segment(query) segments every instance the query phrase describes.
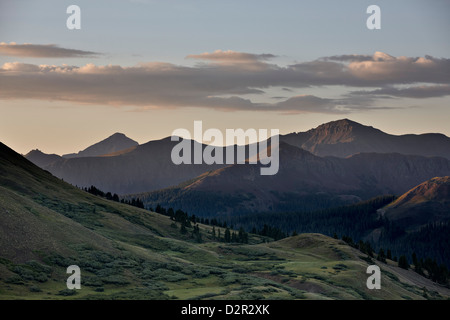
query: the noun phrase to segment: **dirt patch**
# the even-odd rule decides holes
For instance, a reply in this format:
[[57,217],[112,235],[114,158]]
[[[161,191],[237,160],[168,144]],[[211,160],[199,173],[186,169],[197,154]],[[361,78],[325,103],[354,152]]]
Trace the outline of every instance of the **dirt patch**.
[[280,275],[273,275],[266,273],[253,273],[254,276],[260,277],[286,285],[296,289],[302,290],[311,293],[317,293],[322,294],[326,293],[326,290],[319,285],[318,284],[306,281],[302,281],[294,279],[290,279],[287,281],[282,281],[288,278]]
[[318,284],[306,281],[292,280],[291,280],[284,284],[286,284],[294,288],[302,290],[310,293],[314,293],[325,294],[326,290],[319,285]]

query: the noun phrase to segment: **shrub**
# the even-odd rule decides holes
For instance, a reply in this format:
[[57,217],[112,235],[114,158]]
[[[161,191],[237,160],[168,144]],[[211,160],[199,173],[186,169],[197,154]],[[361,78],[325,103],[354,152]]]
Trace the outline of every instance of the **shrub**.
[[332,269],[337,270],[347,270],[348,268],[348,266],[344,264],[338,264],[332,267],[334,268]]
[[23,285],[24,283],[23,279],[18,275],[14,275],[4,280],[4,282],[10,284]]
[[62,290],[60,290],[57,295],[64,296],[72,296],[77,294],[78,292],[76,290],[64,289]]
[[29,291],[32,292],[42,292],[42,291],[38,286],[32,285],[33,286],[29,287]]
[[100,279],[106,284],[112,284],[120,286],[122,286],[126,285],[130,283],[126,278],[120,275],[112,275],[114,276],[110,276]]

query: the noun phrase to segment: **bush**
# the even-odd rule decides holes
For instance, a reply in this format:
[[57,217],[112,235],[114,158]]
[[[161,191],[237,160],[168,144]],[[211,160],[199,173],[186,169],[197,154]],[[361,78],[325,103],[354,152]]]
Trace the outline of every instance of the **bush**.
[[344,264],[338,264],[332,267],[334,268],[332,269],[337,270],[347,270],[348,268],[348,266]]
[[48,279],[48,274],[43,272],[36,271],[26,265],[18,265],[20,266],[15,266],[12,271],[20,276],[22,279],[26,280],[42,282],[46,282]]
[[18,275],[14,275],[4,280],[5,283],[10,284],[23,285],[24,283],[23,279]]
[[244,274],[242,273],[246,273],[249,271],[245,268],[241,267],[236,267],[231,270],[234,272],[239,273]]
[[126,278],[120,275],[112,275],[114,276],[110,276],[100,279],[106,284],[112,284],[120,286],[122,286],[126,285],[130,283]]
[[205,278],[209,276],[210,275],[209,271],[203,270],[199,270],[194,272],[193,277],[198,278]]
[[32,292],[42,292],[42,291],[38,286],[32,285],[34,286],[29,287],[29,291]]
[[83,285],[93,287],[101,287],[103,285],[103,281],[100,279],[96,277],[84,277],[83,280]]
[[78,292],[76,290],[64,289],[62,290],[60,290],[57,295],[64,296],[72,296],[77,294]]

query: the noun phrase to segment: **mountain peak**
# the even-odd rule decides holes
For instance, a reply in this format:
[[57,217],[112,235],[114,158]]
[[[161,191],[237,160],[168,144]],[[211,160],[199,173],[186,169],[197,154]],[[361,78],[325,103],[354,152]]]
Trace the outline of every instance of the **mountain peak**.
[[90,157],[100,156],[114,153],[137,146],[139,143],[129,138],[125,134],[117,132],[105,139],[75,154],[67,154],[62,156],[65,158]]
[[53,154],[47,154],[43,152],[38,149],[33,149],[24,156],[24,157],[38,166],[42,168],[48,165],[53,162],[57,161],[61,158],[59,155]]
[[38,149],[34,149],[30,151],[24,156],[27,157],[34,155],[40,155],[44,154],[43,152]]
[[354,131],[355,130],[373,130],[380,131],[370,126],[366,126],[359,123],[346,118],[344,119],[337,120],[322,124],[315,129],[310,130],[310,131],[314,130],[318,131],[319,130],[325,130],[331,128],[338,130]]
[[312,129],[307,132],[310,136],[306,144],[308,147],[310,144],[314,151],[312,146],[321,145],[332,145],[352,142],[356,139],[360,139],[366,137],[373,137],[383,133],[379,130],[372,127],[366,126],[348,119],[342,119],[323,124],[314,129]]
[[350,124],[352,125],[356,125],[363,126],[359,123],[354,121],[347,118],[343,118],[345,119],[334,120],[336,121],[331,121],[327,123],[321,125],[332,125],[330,124],[337,125],[346,125]]
[[123,133],[117,132],[113,134],[108,138],[117,137],[122,137],[129,138]]

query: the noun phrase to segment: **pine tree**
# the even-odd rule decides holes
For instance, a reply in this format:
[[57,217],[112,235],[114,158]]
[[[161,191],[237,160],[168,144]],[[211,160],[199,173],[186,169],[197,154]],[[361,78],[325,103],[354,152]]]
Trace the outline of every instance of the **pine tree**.
[[244,227],[240,227],[238,235],[238,242],[242,243],[246,243],[245,241],[246,235],[246,233],[244,229],[242,228]]
[[224,237],[224,241],[228,243],[231,241],[231,234],[229,228],[226,228]]
[[400,256],[400,257],[398,261],[398,265],[399,267],[407,270],[409,267],[408,261],[407,260],[405,256],[404,255]]
[[[172,210],[174,209],[170,207],[167,211],[166,214],[167,215],[170,217],[174,217],[176,219],[174,210]],[[181,222],[180,220],[179,222]]]
[[387,259],[392,260],[392,254],[390,249],[388,249],[387,252],[387,257],[386,255]]
[[386,257],[384,253],[384,251],[381,247],[377,256],[377,260],[381,261],[382,262],[386,263]]
[[183,222],[181,225],[180,231],[182,234],[186,234],[187,232],[186,228]]
[[366,251],[369,256],[373,258],[374,257],[373,252],[373,248],[372,248],[370,243],[367,241],[366,240],[365,245]]

